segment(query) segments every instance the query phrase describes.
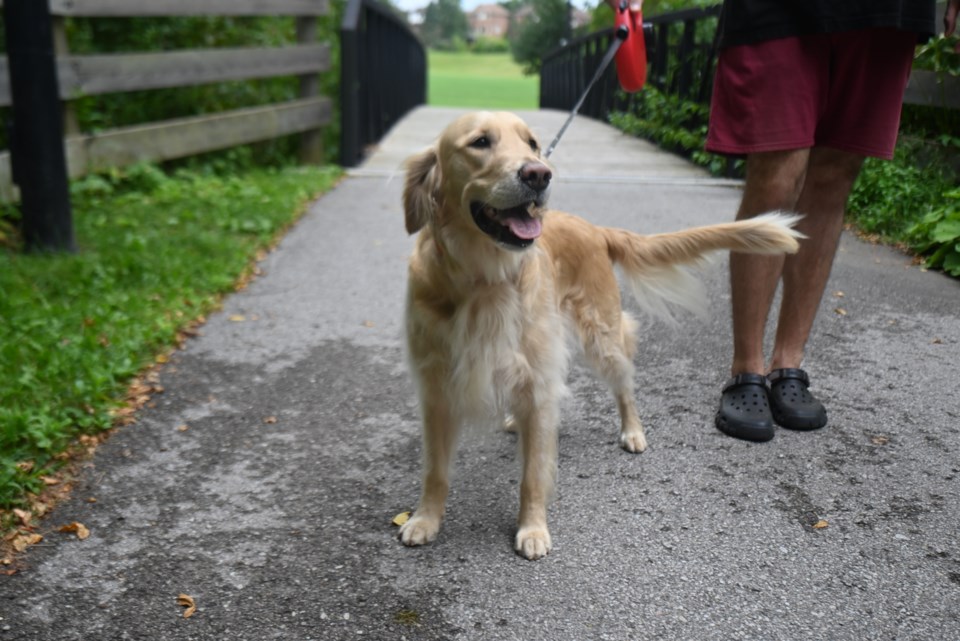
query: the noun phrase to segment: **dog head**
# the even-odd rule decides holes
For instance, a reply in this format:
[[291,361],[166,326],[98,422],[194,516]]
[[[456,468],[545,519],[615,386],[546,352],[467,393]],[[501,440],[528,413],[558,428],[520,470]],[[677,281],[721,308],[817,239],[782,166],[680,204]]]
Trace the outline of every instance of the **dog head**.
[[464,115],[446,128],[435,145],[409,159],[403,199],[407,232],[412,234],[429,225],[439,234],[461,242],[490,243],[507,250],[522,250],[531,246],[540,235],[552,172],[541,157],[539,143],[527,125],[517,116],[504,112],[480,112]]

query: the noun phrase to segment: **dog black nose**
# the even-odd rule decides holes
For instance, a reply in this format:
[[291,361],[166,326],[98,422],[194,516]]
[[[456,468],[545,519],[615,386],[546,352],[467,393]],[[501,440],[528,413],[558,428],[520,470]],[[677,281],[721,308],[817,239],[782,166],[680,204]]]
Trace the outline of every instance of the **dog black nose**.
[[542,163],[536,162],[533,162],[522,165],[519,171],[519,177],[522,182],[538,192],[545,190],[547,188],[552,177],[552,173],[548,167]]

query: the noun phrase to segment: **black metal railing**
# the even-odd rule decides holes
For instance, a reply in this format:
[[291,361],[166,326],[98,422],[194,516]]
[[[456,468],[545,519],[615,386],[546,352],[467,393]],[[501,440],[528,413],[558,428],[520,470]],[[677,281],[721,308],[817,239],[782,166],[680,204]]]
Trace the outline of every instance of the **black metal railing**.
[[416,106],[426,102],[427,52],[422,43],[405,22],[390,9],[374,0],[348,0],[341,26],[341,165],[348,167],[356,166],[363,160],[365,149],[378,141],[403,115]]
[[[720,5],[667,13],[645,18],[644,31],[648,62],[648,84],[664,92],[702,103],[709,101],[716,53],[716,19],[719,15]],[[589,34],[551,52],[543,58],[540,75],[540,108],[571,109],[596,70],[613,37],[613,29]],[[606,121],[610,111],[623,110],[629,105],[630,96],[619,90],[615,67],[611,65],[591,91],[580,110],[583,115]]]

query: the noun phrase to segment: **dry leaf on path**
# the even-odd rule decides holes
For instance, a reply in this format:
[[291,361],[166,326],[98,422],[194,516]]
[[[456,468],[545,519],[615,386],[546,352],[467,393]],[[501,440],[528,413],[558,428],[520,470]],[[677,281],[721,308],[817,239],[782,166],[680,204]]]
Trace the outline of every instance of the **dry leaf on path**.
[[841,316],[845,316],[847,315],[847,311],[845,309],[841,308],[837,308],[833,311],[839,315]]
[[279,421],[278,420],[276,416],[269,416],[264,419],[264,423],[267,424],[275,424]]
[[229,316],[228,320],[232,322],[244,322],[247,320],[245,316],[240,314],[237,314]]
[[401,526],[405,524],[409,519],[412,512],[406,511],[396,515],[392,520],[392,524],[396,526]]
[[82,524],[78,522],[73,522],[59,528],[59,532],[68,533],[75,533],[79,540],[84,540],[89,537],[90,533],[88,529]]
[[31,533],[17,535],[12,541],[12,547],[17,553],[22,552],[29,547],[38,543],[44,539],[42,535]]
[[812,527],[815,529],[822,529],[827,528],[829,524],[826,520],[821,519],[814,523]]
[[185,594],[180,594],[177,598],[177,604],[186,608],[183,613],[183,618],[190,618],[195,612],[197,607],[194,598]]

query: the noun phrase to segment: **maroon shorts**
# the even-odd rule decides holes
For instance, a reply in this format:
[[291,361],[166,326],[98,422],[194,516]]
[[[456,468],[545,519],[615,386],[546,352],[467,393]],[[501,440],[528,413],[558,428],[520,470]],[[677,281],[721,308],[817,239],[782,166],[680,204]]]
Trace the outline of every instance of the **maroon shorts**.
[[876,28],[832,34],[816,34],[785,38],[723,49],[719,56],[713,91],[710,121],[706,150],[715,152],[738,155],[824,146],[861,155],[891,158],[896,142],[904,90],[910,71],[917,35],[911,32]]

